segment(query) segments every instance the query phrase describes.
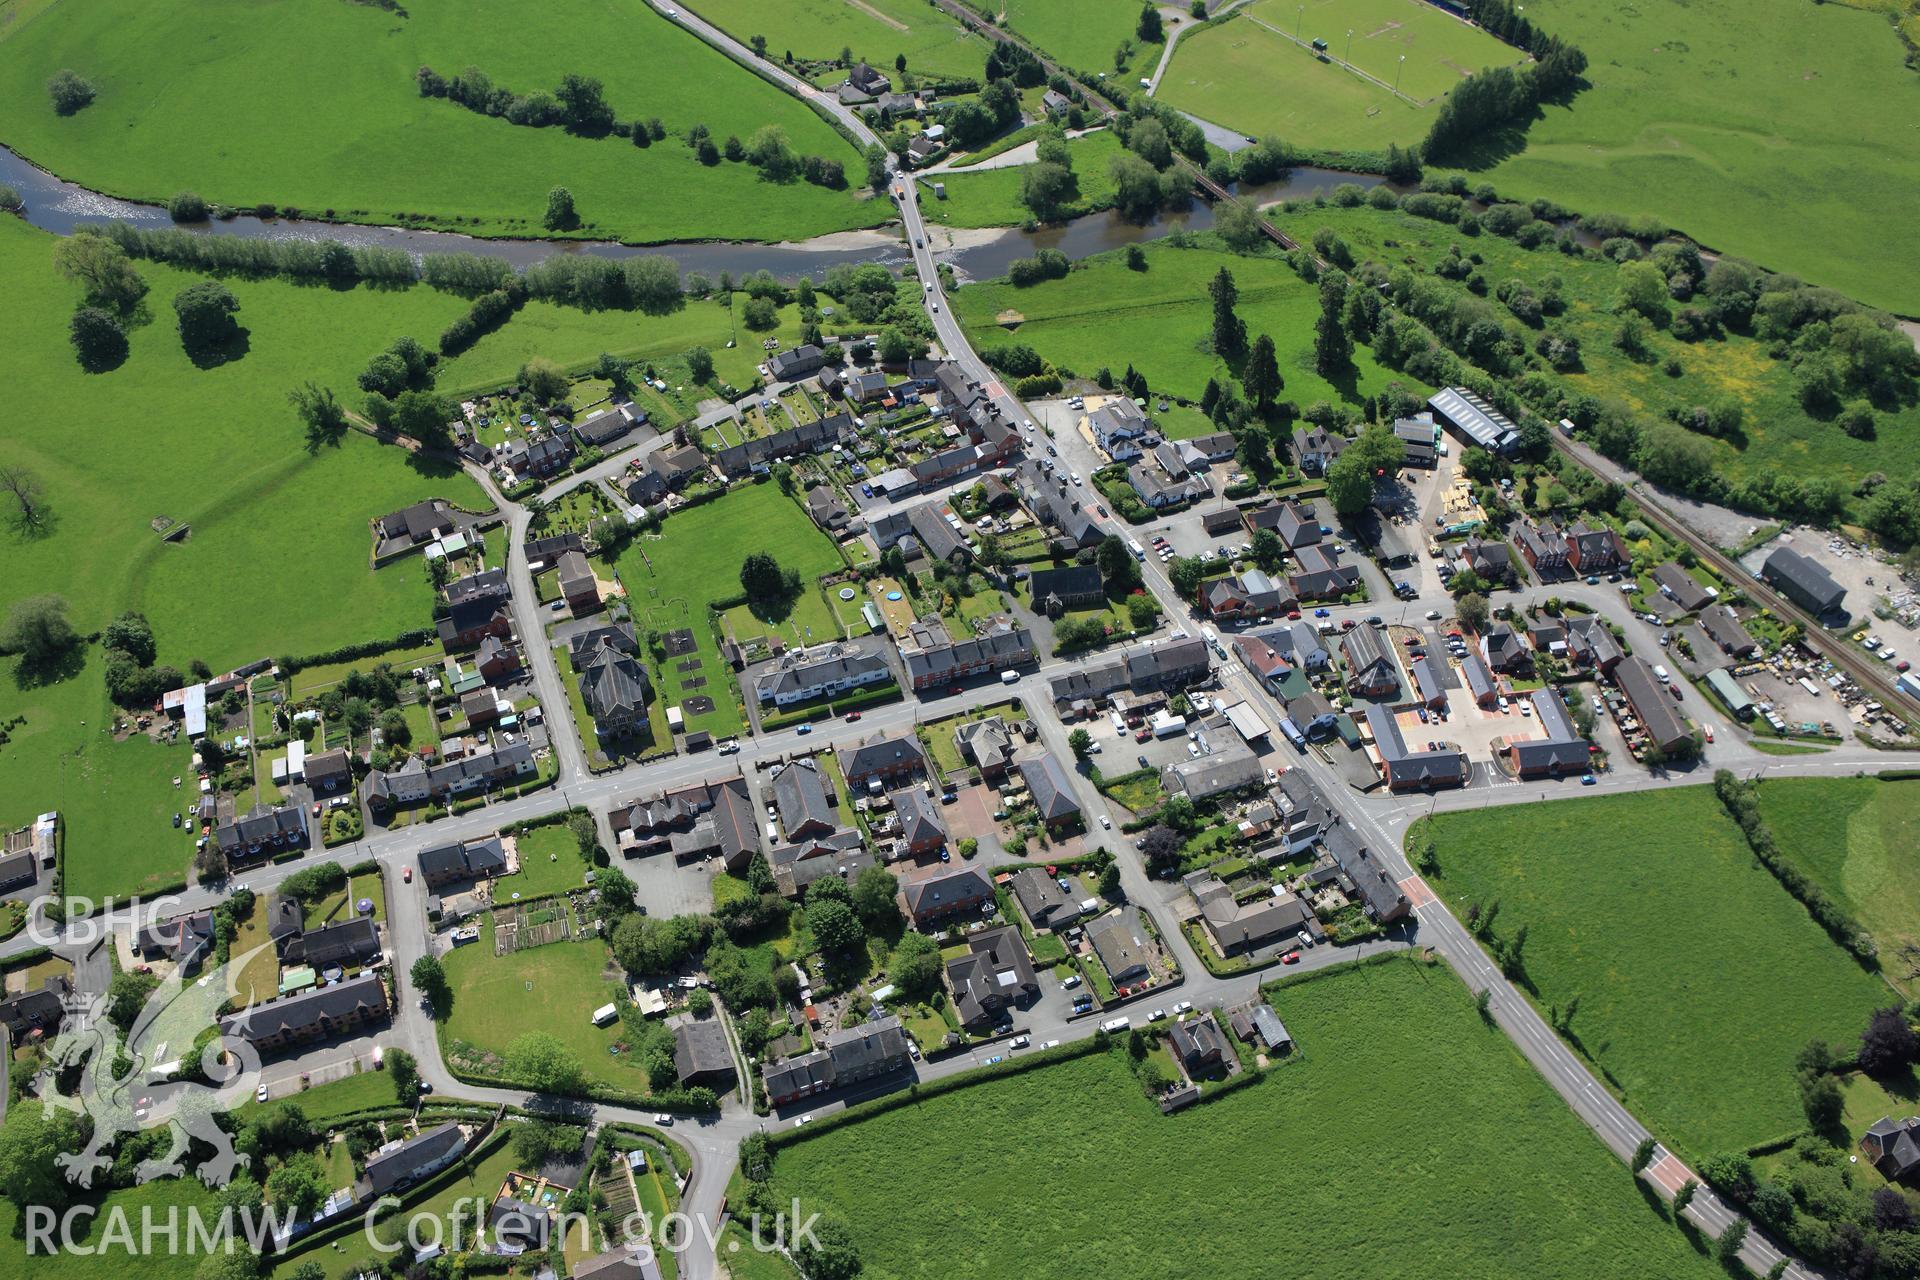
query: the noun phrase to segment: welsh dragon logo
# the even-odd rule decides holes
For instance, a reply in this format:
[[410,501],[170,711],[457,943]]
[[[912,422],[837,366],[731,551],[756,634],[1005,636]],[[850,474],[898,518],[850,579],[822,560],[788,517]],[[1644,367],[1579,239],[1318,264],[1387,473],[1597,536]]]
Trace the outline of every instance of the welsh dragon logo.
[[[245,1168],[228,1135],[213,1120],[218,1113],[231,1111],[251,1098],[260,1070],[259,1053],[249,1042],[216,1031],[220,1008],[234,993],[230,983],[265,944],[189,980],[177,971],[151,992],[125,1039],[107,1015],[105,994],[91,996],[65,1020],[35,1085],[44,1105],[90,1118],[93,1134],[83,1150],[58,1156],[58,1164],[71,1182],[90,1188],[95,1174],[111,1166],[110,1153],[122,1135],[165,1127],[171,1130],[171,1148],[161,1157],[144,1161],[135,1169],[138,1182],[183,1175],[189,1139],[196,1139],[215,1153],[198,1165],[198,1176],[211,1187],[223,1187]],[[76,1066],[83,1067],[76,1096],[58,1093],[53,1079]],[[177,1078],[194,1054],[205,1079]]]

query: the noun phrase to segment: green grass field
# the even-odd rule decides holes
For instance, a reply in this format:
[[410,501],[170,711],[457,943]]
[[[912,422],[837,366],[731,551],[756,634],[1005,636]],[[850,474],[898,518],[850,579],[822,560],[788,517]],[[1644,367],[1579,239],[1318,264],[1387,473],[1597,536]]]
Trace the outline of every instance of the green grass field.
[[[1150,75],[1163,47],[1159,44],[1141,46],[1135,32],[1141,6],[1131,0],[970,0],[974,7],[986,13],[1004,16],[1003,25],[1071,68],[1091,75],[1103,72],[1130,85],[1135,77]],[[1125,66],[1116,68],[1115,51],[1128,39],[1137,47]]]
[[[797,150],[856,163],[854,151],[807,107],[725,58],[639,0],[563,0],[540,11],[539,39],[530,39],[524,8],[498,0],[422,0],[394,12],[372,5],[299,3],[294,0],[215,0],[189,9],[107,0],[101,4],[52,6],[5,29],[0,48],[0,108],[7,144],[64,177],[113,194],[163,200],[184,187],[229,204],[273,203],[382,223],[418,214],[432,224],[491,234],[539,235],[548,189],[568,185],[590,234],[639,241],[720,238],[784,240],[879,223],[893,216],[888,203],[800,183],[769,185],[744,163],[704,167],[675,136],[642,150],[621,138],[577,139],[557,128],[529,129],[419,95],[413,76],[424,63],[450,76],[473,64],[516,93],[552,90],[568,72],[598,77],[619,120],[660,116],[672,136],[703,122],[719,140],[777,123]],[[55,115],[44,87],[50,74],[70,66],[89,78],[99,90],[93,105],[70,118]],[[232,104],[230,119],[209,120],[208,103]]]
[[[53,520],[45,537],[0,530],[0,606],[46,591],[64,595],[77,628],[93,632],[123,608],[143,610],[153,623],[162,661],[183,667],[197,657],[219,671],[255,659],[389,636],[427,623],[432,598],[419,560],[372,571],[367,519],[431,495],[483,510],[484,494],[464,476],[414,464],[353,434],[339,448],[308,455],[285,393],[308,378],[336,388],[350,401],[354,375],[372,353],[404,332],[432,336],[461,311],[462,300],[430,291],[325,290],[274,280],[229,279],[249,341],[244,358],[204,371],[186,359],[170,321],[172,296],[197,277],[142,263],[152,322],[132,330],[127,363],[106,374],[83,374],[67,341],[67,322],[79,291],[51,269],[53,238],[12,219],[0,219],[0,276],[8,280],[8,340],[3,357],[10,412],[0,457],[29,469],[42,483]],[[10,660],[0,681],[0,723],[24,715],[0,753],[0,825],[14,826],[47,809],[59,809],[67,822],[68,892],[89,896],[139,892],[179,880],[192,849],[170,820],[187,798],[170,781],[187,773],[188,751],[111,740],[101,654],[94,650],[77,673],[55,684],[22,685]],[[184,542],[161,543],[150,523],[162,516],[192,528]]]
[[1872,1009],[1889,1001],[1888,988],[1849,959],[1755,860],[1708,787],[1444,814],[1434,821],[1441,873],[1432,883],[1459,915],[1472,903],[1501,903],[1494,930],[1504,940],[1526,925],[1525,972],[1542,1008],[1580,1000],[1570,1033],[1620,1087],[1626,1105],[1692,1158],[1768,1140],[1805,1124],[1792,1078],[1792,1058],[1808,1040],[1852,1041]]
[[[1322,399],[1353,404],[1386,388],[1391,376],[1373,363],[1366,347],[1355,349],[1356,374],[1350,386],[1332,386],[1312,368],[1312,329],[1318,313],[1318,292],[1278,259],[1240,257],[1213,247],[1182,248],[1163,241],[1148,247],[1146,272],[1128,270],[1122,254],[1112,252],[1082,261],[1068,276],[1022,288],[1000,281],[969,285],[954,294],[953,305],[977,348],[1025,343],[1053,362],[1089,378],[1104,364],[1118,375],[1130,361],[1156,390],[1198,399],[1209,377],[1226,377],[1231,367],[1210,351],[1211,311],[1206,285],[1223,265],[1232,272],[1241,294],[1237,309],[1252,339],[1263,333],[1273,336],[1285,385],[1281,397],[1304,406]],[[1026,319],[1011,329],[997,322],[1004,310],[1016,311]]]
[[804,582],[800,608],[818,608],[826,616],[813,580],[844,567],[832,544],[795,503],[771,483],[741,488],[720,500],[669,517],[660,537],[635,540],[618,560],[618,572],[632,605],[636,626],[667,631],[685,628],[693,632],[701,667],[685,674],[677,670],[682,657],[655,664],[656,686],[665,705],[675,705],[689,695],[706,695],[715,701],[713,712],[686,716],[688,730],[710,730],[717,738],[738,733],[744,728],[726,682],[726,669],[708,623],[707,608],[713,600],[739,595],[739,569],[748,553],[770,550],[783,567],[797,571]]
[[1757,793],[1762,813],[1780,845],[1832,897],[1859,920],[1876,939],[1886,974],[1910,993],[1920,988],[1920,864],[1913,855],[1920,846],[1920,785],[1910,781],[1884,782],[1870,778],[1786,779],[1764,782]]
[[[1021,200],[1021,185],[1028,166],[1013,166],[974,172],[964,171],[939,175],[946,188],[946,199],[926,201],[927,220],[955,227],[972,228],[1020,224],[1034,216]],[[1062,211],[1062,219],[1110,207],[1115,191],[1108,166],[1125,149],[1111,131],[1103,130],[1067,143],[1079,185],[1079,197]]]
[[[1289,214],[1276,207],[1269,214],[1284,232],[1307,239],[1320,227],[1329,227],[1350,245],[1355,258],[1395,266],[1411,259],[1423,273],[1454,245],[1483,259],[1477,270],[1493,285],[1516,278],[1543,296],[1554,279],[1568,303],[1566,314],[1548,320],[1547,327],[1567,331],[1581,341],[1582,370],[1562,376],[1569,389],[1621,402],[1652,417],[1671,408],[1687,409],[1723,395],[1740,400],[1746,412],[1741,442],[1708,439],[1716,457],[1715,469],[1735,482],[1769,473],[1838,478],[1849,503],[1859,505],[1851,490],[1875,470],[1897,480],[1920,476],[1920,404],[1876,414],[1876,439],[1854,440],[1834,423],[1811,417],[1800,404],[1791,362],[1770,358],[1766,342],[1736,334],[1694,343],[1681,342],[1664,329],[1651,334],[1649,361],[1634,361],[1616,347],[1618,268],[1598,255],[1574,259],[1548,249],[1529,251],[1496,235],[1464,236],[1455,228],[1395,211],[1304,205]],[[1662,368],[1669,357],[1681,361],[1683,377],[1669,377]],[[1425,285],[1466,292],[1465,284],[1449,284],[1429,275]]]
[[[206,1255],[189,1252],[185,1244],[188,1212],[197,1208],[211,1221],[219,1212],[215,1194],[195,1178],[160,1180],[113,1192],[93,1201],[100,1211],[93,1217],[77,1216],[72,1220],[73,1242],[88,1253],[57,1251],[34,1254],[28,1263],[22,1215],[11,1199],[0,1200],[0,1230],[9,1240],[23,1275],[30,1272],[37,1280],[92,1280],[94,1271],[106,1268],[129,1270],[154,1280],[191,1280]],[[138,1248],[143,1212],[156,1224],[165,1224],[174,1213],[181,1225],[181,1248],[170,1252],[163,1246],[148,1252]],[[119,1234],[117,1209],[132,1234]]]
[[1528,133],[1525,148],[1482,174],[1510,197],[1544,196],[1578,209],[1656,215],[1708,245],[1843,291],[1871,305],[1912,314],[1920,293],[1920,257],[1909,242],[1886,234],[1909,218],[1920,169],[1920,77],[1902,65],[1903,48],[1884,15],[1793,0],[1694,0],[1687,5],[1598,5],[1576,0],[1535,0],[1526,17],[1588,53],[1592,86],[1565,107],[1551,106]]
[[1329,54],[1392,86],[1414,99],[1430,106],[1467,76],[1488,66],[1515,65],[1527,60],[1524,52],[1449,14],[1427,0],[1306,0],[1304,14],[1299,14],[1300,0],[1259,0],[1246,13],[1258,22],[1308,41],[1321,37],[1329,42]]
[[[895,60],[904,53],[908,74],[978,80],[983,72],[987,43],[941,11],[913,0],[705,0],[696,12],[746,44],[756,35],[765,36],[769,58],[779,60],[789,53],[802,60],[836,60],[843,48],[851,48],[855,58],[869,62],[898,83]],[[825,79],[834,85],[845,79],[844,73]]]
[[267,1104],[248,1102],[237,1113],[244,1120],[250,1119],[258,1112],[289,1101],[317,1124],[324,1124],[336,1117],[397,1103],[392,1074],[387,1072],[366,1070],[283,1097],[277,1097]]
[[1155,97],[1177,108],[1253,137],[1279,136],[1291,142],[1336,151],[1384,151],[1388,144],[1417,142],[1430,126],[1431,112],[1411,105],[1340,67],[1321,62],[1289,40],[1241,15],[1180,40]]
[[491,916],[484,921],[480,939],[450,952],[442,960],[455,997],[452,1015],[439,1026],[443,1049],[451,1049],[456,1040],[488,1054],[503,1055],[515,1038],[526,1032],[550,1032],[576,1054],[591,1081],[644,1094],[648,1078],[631,1055],[609,1051],[626,1036],[619,1022],[604,1028],[592,1025],[591,1011],[615,999],[622,987],[617,974],[609,975],[610,954],[605,943],[596,939],[556,942],[495,957]]
[[[1281,1252],[1288,1272],[1319,1277],[1613,1277],[1714,1275],[1714,1267],[1637,1194],[1627,1174],[1500,1035],[1481,1024],[1465,991],[1447,970],[1401,961],[1335,970],[1277,991],[1272,1000],[1304,1054],[1263,1083],[1169,1119],[1146,1099],[1118,1049],[906,1106],[780,1150],[775,1165],[775,1191],[846,1219],[870,1277],[1270,1275]],[[1052,1140],[1019,1142],[1019,1160],[981,1159],[982,1138],[1037,1132]],[[1473,1083],[1437,1104],[1431,1093],[1436,1071]]]

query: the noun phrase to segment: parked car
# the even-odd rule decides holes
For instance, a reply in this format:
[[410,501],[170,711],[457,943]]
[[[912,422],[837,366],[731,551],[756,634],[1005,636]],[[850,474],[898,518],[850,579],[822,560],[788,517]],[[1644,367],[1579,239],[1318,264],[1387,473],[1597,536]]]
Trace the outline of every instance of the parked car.
[[1062,988],[1070,990],[1080,985],[1082,979],[1079,974],[1071,974],[1061,982]]
[[411,883],[413,876],[413,869],[410,865],[403,868],[403,883]]
[[1031,1043],[1031,1039],[1029,1035],[1024,1034],[1014,1038],[1009,1044],[1009,1048],[1015,1050],[1027,1048]]
[[853,710],[846,714],[845,719],[848,723],[859,721],[862,717],[862,713],[858,710]]
[[1317,618],[1327,618],[1331,616],[1331,612],[1329,608],[1322,607],[1314,610],[1314,616]]
[[1581,782],[1583,786],[1595,786],[1598,780],[1593,773],[1588,773],[1582,776]]
[[807,735],[812,733],[812,725],[809,723],[803,723],[797,727],[795,731],[797,735]]
[[1282,965],[1293,965],[1299,963],[1302,954],[1297,950],[1287,952],[1281,958]]

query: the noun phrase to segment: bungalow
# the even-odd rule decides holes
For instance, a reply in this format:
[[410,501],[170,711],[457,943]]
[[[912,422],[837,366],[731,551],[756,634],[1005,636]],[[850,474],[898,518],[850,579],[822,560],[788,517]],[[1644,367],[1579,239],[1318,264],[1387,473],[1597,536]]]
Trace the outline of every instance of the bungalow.
[[1591,766],[1591,744],[1575,730],[1566,707],[1559,694],[1551,688],[1543,688],[1528,694],[1540,736],[1509,741],[1509,763],[1520,778],[1565,777],[1585,773]]
[[1363,626],[1347,632],[1342,638],[1341,649],[1347,665],[1346,688],[1355,695],[1370,698],[1390,696],[1398,693],[1400,686],[1398,667],[1382,637],[1383,633],[1376,628]]
[[391,1142],[366,1159],[361,1183],[363,1200],[388,1194],[422,1181],[452,1164],[465,1149],[466,1135],[457,1123],[450,1121],[421,1132],[408,1139]]
[[492,1202],[488,1209],[487,1224],[494,1237],[494,1253],[513,1256],[529,1252],[542,1252],[547,1249],[551,1231],[550,1211],[544,1206],[532,1204],[511,1196],[505,1196]]
[[775,847],[768,852],[767,857],[779,894],[790,899],[799,899],[815,881],[834,875],[849,883],[861,870],[876,863],[874,857],[865,847],[859,832],[841,828],[825,834],[811,836],[799,842]]
[[1055,877],[1048,876],[1043,868],[1028,867],[1014,873],[1010,880],[1010,887],[1017,902],[1035,930],[1059,931],[1076,923],[1084,913],[1084,904],[1075,900]]
[[1004,776],[1010,763],[1013,746],[1013,735],[1005,720],[998,715],[966,722],[954,730],[955,745],[961,758],[974,764],[985,779],[992,780]]
[[789,650],[754,676],[753,685],[760,705],[785,707],[884,683],[892,679],[892,670],[882,655],[852,642],[836,641],[810,648]]
[[1235,739],[1214,750],[1189,759],[1180,759],[1162,769],[1162,785],[1170,793],[1183,794],[1196,803],[1220,796],[1261,786],[1264,776],[1260,760],[1244,742]]
[[1592,527],[1580,520],[1566,530],[1568,567],[1573,572],[1586,575],[1611,572],[1626,565],[1630,558],[1618,533],[1608,526]]
[[1031,663],[1035,657],[1030,630],[1001,615],[981,622],[974,637],[953,641],[937,618],[915,623],[898,646],[902,662],[914,690],[948,686],[976,675],[1006,671]]
[[858,90],[871,96],[877,96],[890,90],[891,84],[887,76],[866,62],[858,62],[849,72],[848,82],[854,85]]
[[1299,570],[1289,576],[1289,583],[1297,598],[1302,601],[1337,599],[1352,591],[1359,584],[1359,572],[1356,566],[1344,563],[1324,544],[1315,543],[1298,548],[1295,552]]
[[1330,433],[1324,426],[1309,425],[1295,428],[1292,434],[1293,459],[1305,473],[1319,476],[1344,450],[1350,442],[1346,437]]
[[809,515],[820,528],[829,534],[836,537],[848,531],[853,518],[833,487],[826,485],[820,485],[808,491],[805,503]]
[[1409,750],[1393,712],[1376,704],[1367,708],[1365,717],[1372,734],[1381,769],[1390,790],[1400,792],[1464,785],[1470,776],[1467,759],[1460,751],[1444,745],[1439,749]]
[[1130,988],[1145,982],[1151,972],[1151,955],[1137,909],[1127,906],[1110,915],[1094,921],[1087,926],[1086,933],[1096,955],[1116,989]]
[[1104,603],[1105,592],[1100,568],[1093,565],[1071,565],[1066,567],[1035,570],[1028,581],[1035,610],[1055,619],[1068,610],[1096,608]]
[[963,1028],[974,1032],[983,1031],[1006,1016],[1008,1008],[1030,1006],[1040,995],[1039,983],[1019,929],[1000,927],[969,936],[966,952],[946,964],[946,976],[955,1011]]
[[926,162],[942,150],[941,143],[926,131],[913,135],[908,147],[908,158],[915,164]]
[[1141,441],[1152,429],[1144,414],[1129,398],[1117,395],[1089,413],[1085,423],[1097,447],[1114,461],[1125,462],[1141,457],[1144,451]]
[[217,827],[214,836],[216,846],[229,861],[306,849],[310,842],[305,810],[300,804],[271,808],[257,803],[249,813]]
[[1757,642],[1744,626],[1730,606],[1716,606],[1704,610],[1699,616],[1700,624],[1714,642],[1724,653],[1737,657],[1749,656],[1758,649]]
[[561,596],[571,610],[577,613],[597,608],[600,603],[599,589],[590,565],[582,553],[575,551],[562,553],[557,566],[557,586]]
[[1491,625],[1480,641],[1481,654],[1490,669],[1508,674],[1531,675],[1534,670],[1534,659],[1518,633],[1508,623],[1496,622]]
[[1018,766],[1018,770],[1030,793],[1039,816],[1044,824],[1051,830],[1081,821],[1081,807],[1074,795],[1072,781],[1056,756],[1049,754],[1022,761]]
[[1213,617],[1225,620],[1268,616],[1295,608],[1295,598],[1282,584],[1257,569],[1250,569],[1238,577],[1215,579],[1203,585],[1201,592],[1201,603]]
[[902,908],[915,927],[923,930],[940,925],[957,915],[977,911],[983,904],[993,901],[992,887],[983,873],[968,866],[937,864],[902,879],[899,895]]
[[1177,476],[1168,472],[1157,461],[1150,464],[1143,459],[1130,464],[1127,473],[1129,484],[1142,503],[1153,510],[1165,510],[1211,495],[1211,490],[1204,480],[1182,474]]
[[145,960],[162,959],[175,963],[183,973],[191,973],[211,950],[214,944],[216,931],[211,910],[185,913],[166,920],[153,922],[134,931],[131,942],[134,951]]
[[337,984],[315,988],[302,993],[252,1005],[219,1021],[222,1034],[242,1038],[264,1052],[336,1036],[388,1017],[390,1008],[386,986],[381,974],[370,973]]
[[675,1071],[679,1081],[685,1087],[705,1087],[720,1092],[731,1090],[737,1078],[735,1060],[725,1031],[717,1018],[681,1021],[673,1030]]
[[1260,1002],[1237,1008],[1230,1015],[1229,1022],[1235,1034],[1245,1041],[1261,1043],[1271,1052],[1288,1053],[1294,1045],[1290,1034],[1268,1003]]
[[590,446],[602,448],[625,435],[636,426],[646,424],[648,414],[629,401],[623,401],[597,413],[574,425],[573,432],[578,439]]
[[1211,1014],[1198,1014],[1175,1022],[1169,1037],[1170,1048],[1189,1077],[1219,1073],[1225,1067],[1226,1043]]
[[1693,575],[1676,562],[1670,561],[1655,567],[1651,574],[1662,595],[1671,599],[1682,612],[1693,613],[1706,608],[1715,598]]
[[1187,886],[1199,908],[1199,921],[1223,956],[1234,956],[1292,939],[1302,932],[1316,940],[1325,935],[1311,908],[1293,892],[1264,893],[1245,902],[1237,901],[1233,889],[1205,871],[1190,875]]
[[1759,576],[1789,600],[1817,617],[1839,609],[1844,599],[1844,588],[1814,561],[1789,547],[1779,547],[1772,552],[1762,566]]
[[508,863],[499,837],[488,837],[464,844],[458,842],[432,846],[421,850],[415,859],[423,881],[428,888],[437,890],[456,883],[469,883],[506,874]]
[[457,526],[451,506],[446,500],[437,498],[423,501],[374,520],[375,559],[379,560],[427,545],[454,531]]

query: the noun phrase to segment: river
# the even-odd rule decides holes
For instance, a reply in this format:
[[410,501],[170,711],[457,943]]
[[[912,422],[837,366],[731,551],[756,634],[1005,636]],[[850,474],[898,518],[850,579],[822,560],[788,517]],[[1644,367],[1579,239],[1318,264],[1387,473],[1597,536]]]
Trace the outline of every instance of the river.
[[[671,257],[685,274],[744,276],[763,269],[789,282],[804,275],[818,280],[829,268],[845,264],[877,263],[898,269],[910,261],[897,229],[840,232],[797,243],[683,242],[643,247],[607,242],[479,238],[451,232],[244,214],[185,227],[200,234],[304,239],[398,248],[414,254],[465,252],[500,258],[522,268],[561,252],[620,258],[645,254]],[[1197,198],[1186,209],[1164,212],[1145,224],[1131,222],[1110,210],[1031,232],[1016,228],[951,232],[951,247],[939,255],[964,278],[983,281],[1005,275],[1011,262],[1045,248],[1057,249],[1073,259],[1212,225],[1212,207]],[[163,207],[103,195],[50,174],[6,148],[0,146],[0,183],[15,189],[25,201],[24,218],[34,226],[64,236],[82,225],[121,221],[146,229],[174,226]],[[1260,204],[1308,196],[1350,182],[1366,188],[1381,183],[1379,176],[1301,167],[1278,181],[1236,192]]]

